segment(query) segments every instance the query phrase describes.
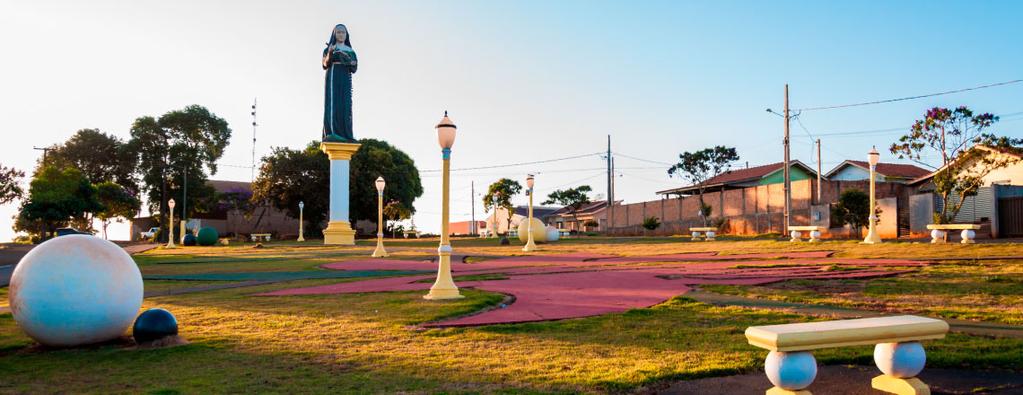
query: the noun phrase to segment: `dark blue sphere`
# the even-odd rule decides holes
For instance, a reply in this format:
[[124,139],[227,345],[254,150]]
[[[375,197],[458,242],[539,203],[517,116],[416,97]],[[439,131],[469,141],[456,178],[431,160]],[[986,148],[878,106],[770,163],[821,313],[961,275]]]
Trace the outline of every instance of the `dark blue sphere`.
[[197,244],[197,240],[195,236],[193,234],[189,233],[185,236],[183,245],[187,246],[194,246]]
[[147,343],[178,334],[178,324],[176,318],[169,311],[159,308],[153,308],[146,311],[139,315],[135,321],[133,328],[133,336],[137,344]]

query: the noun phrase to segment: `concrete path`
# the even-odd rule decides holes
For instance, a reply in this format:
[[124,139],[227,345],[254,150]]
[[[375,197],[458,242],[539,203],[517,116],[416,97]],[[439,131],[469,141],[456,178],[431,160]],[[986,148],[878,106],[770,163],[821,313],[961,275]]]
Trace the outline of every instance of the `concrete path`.
[[[451,263],[454,276],[497,274],[508,276],[503,280],[457,281],[461,288],[474,288],[511,295],[515,301],[503,308],[488,310],[474,315],[421,325],[425,327],[469,326],[541,321],[592,316],[652,306],[690,290],[692,286],[702,284],[722,284],[753,285],[793,279],[824,278],[862,278],[894,275],[925,264],[920,262],[899,260],[832,259],[829,252],[727,255],[705,253],[626,257],[592,254],[541,255],[489,260],[476,264]],[[373,280],[273,291],[259,296],[276,296],[429,290],[434,274]],[[324,265],[325,268],[340,270],[419,270],[436,266],[422,261],[380,260],[365,259]],[[829,270],[833,265],[845,265],[842,270]]]
[[[985,371],[931,368],[927,367],[918,377],[930,386],[932,394],[989,394],[996,395],[1023,394],[1023,373],[1007,371]],[[762,394],[772,386],[762,371],[739,375],[681,381],[662,385],[640,392],[645,394],[710,395]],[[843,366],[820,366],[815,381],[808,389],[815,394],[842,395],[883,395],[888,394],[871,388],[870,382],[873,377],[880,375],[878,369],[873,366],[841,365]]]

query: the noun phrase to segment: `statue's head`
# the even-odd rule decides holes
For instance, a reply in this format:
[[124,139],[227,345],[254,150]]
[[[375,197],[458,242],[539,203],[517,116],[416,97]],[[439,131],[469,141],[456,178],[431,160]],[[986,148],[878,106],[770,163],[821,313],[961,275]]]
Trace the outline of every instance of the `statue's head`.
[[327,42],[327,46],[338,43],[342,43],[347,46],[351,47],[350,39],[346,25],[341,24],[337,24],[334,28],[332,34]]

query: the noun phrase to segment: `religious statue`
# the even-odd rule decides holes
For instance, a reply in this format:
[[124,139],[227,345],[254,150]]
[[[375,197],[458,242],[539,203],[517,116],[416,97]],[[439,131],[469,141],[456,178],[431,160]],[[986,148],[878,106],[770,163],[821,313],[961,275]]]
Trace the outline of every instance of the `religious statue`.
[[339,142],[350,143],[354,142],[352,116],[352,75],[357,71],[357,61],[356,54],[351,46],[350,38],[346,26],[338,23],[334,28],[332,33],[323,52],[322,65],[326,71],[325,84],[325,101],[323,131],[322,142]]

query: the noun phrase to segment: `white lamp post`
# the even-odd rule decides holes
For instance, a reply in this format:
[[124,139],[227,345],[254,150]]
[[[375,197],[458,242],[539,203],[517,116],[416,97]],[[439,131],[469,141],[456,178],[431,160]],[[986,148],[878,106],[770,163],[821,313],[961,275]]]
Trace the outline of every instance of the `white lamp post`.
[[527,189],[527,193],[529,196],[527,227],[527,244],[521,249],[525,252],[530,252],[535,251],[538,249],[534,241],[532,225],[533,213],[533,198],[534,176],[533,174],[529,174],[526,179]]
[[176,248],[174,241],[175,236],[174,231],[174,227],[173,210],[175,206],[175,202],[173,198],[168,201],[169,211],[169,215],[170,215],[168,223],[169,227],[168,234],[169,234],[168,241],[166,248]]
[[299,226],[299,234],[297,240],[299,242],[305,242],[304,235],[304,208],[304,201],[300,201],[299,204],[300,211]]
[[438,249],[439,257],[438,274],[435,282],[431,287],[430,292],[423,298],[431,300],[454,299],[463,298],[454,282],[451,274],[450,257],[452,250],[449,239],[449,190],[450,156],[456,133],[456,125],[450,120],[446,111],[444,117],[436,127],[438,136],[438,141],[442,149],[442,210],[440,244]]
[[385,181],[381,176],[376,179],[375,184],[378,194],[378,221],[377,244],[376,248],[371,257],[387,257],[388,255],[383,244],[383,193],[385,186]]
[[876,229],[876,225],[878,218],[876,215],[876,196],[875,192],[876,166],[879,161],[880,155],[874,146],[868,155],[870,175],[870,185],[869,216],[868,233],[863,242],[865,244],[872,244],[881,243],[881,239],[877,233]]

